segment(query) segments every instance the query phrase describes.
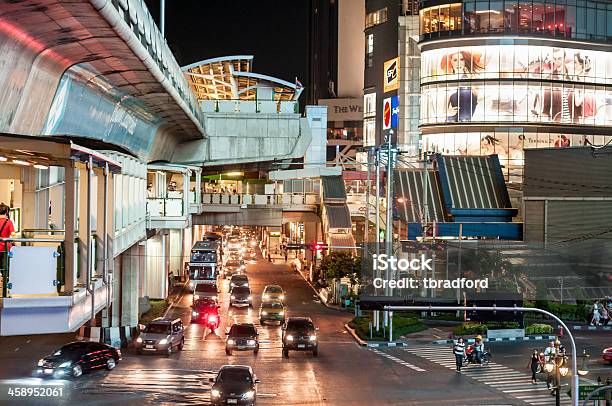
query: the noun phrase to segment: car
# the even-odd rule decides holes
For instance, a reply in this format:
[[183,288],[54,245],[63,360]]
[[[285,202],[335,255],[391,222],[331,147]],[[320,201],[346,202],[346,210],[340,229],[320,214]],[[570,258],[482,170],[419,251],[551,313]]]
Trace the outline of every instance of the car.
[[285,307],[281,301],[276,300],[261,302],[259,312],[260,324],[263,325],[267,321],[278,321],[282,324],[284,324],[286,315],[286,311]]
[[265,285],[262,295],[262,301],[270,301],[275,300],[284,301],[286,296],[281,286],[277,285]]
[[243,351],[252,350],[255,355],[257,355],[259,347],[258,333],[253,323],[234,323],[227,334],[226,343],[226,354],[231,356],[233,350]]
[[153,320],[147,325],[135,341],[135,347],[138,354],[160,352],[170,356],[176,347],[181,352],[184,346],[184,329],[183,324],[180,318],[172,319],[159,317]]
[[288,317],[282,328],[282,347],[283,357],[287,358],[289,355],[289,350],[306,351],[312,351],[314,357],[318,357],[318,328],[315,327],[313,321],[308,317]]
[[213,283],[200,283],[195,286],[195,289],[193,295],[193,302],[199,299],[207,298],[215,300],[218,299],[218,295],[219,293],[218,289],[217,284]]
[[243,274],[236,274],[232,276],[230,280],[230,289],[236,287],[249,287],[249,283],[248,276],[247,276]]
[[100,369],[112,370],[122,358],[121,351],[107,344],[97,342],[75,341],[67,344],[45,357],[38,361],[36,373],[40,376],[47,377],[61,378],[69,376],[74,378],[78,378],[84,373]]
[[257,394],[257,384],[261,382],[256,377],[251,367],[242,365],[225,365],[220,368],[215,378],[209,378],[210,383],[212,383],[211,392],[211,401],[212,405],[232,405],[230,404],[252,406],[256,404]]
[[609,362],[611,365],[612,363],[612,347],[608,348],[606,348],[603,350],[603,354],[602,356],[603,360]]
[[225,264],[224,268],[226,277],[230,277],[234,275],[242,272],[245,270],[245,266],[243,261],[241,260],[235,260],[229,259]]
[[230,306],[237,307],[246,307],[244,306],[252,307],[252,297],[251,292],[249,287],[235,287],[230,289]]
[[196,323],[201,323],[208,324],[208,316],[216,316],[219,321],[220,319],[219,310],[220,306],[218,304],[217,300],[212,298],[203,298],[195,301],[192,306],[192,313],[191,322]]

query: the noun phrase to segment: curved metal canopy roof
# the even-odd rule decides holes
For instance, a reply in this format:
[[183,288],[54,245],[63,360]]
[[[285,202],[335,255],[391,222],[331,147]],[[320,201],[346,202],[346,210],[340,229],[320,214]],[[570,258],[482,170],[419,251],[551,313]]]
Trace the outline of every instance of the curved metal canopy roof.
[[296,79],[296,83],[292,83],[273,77],[252,72],[253,55],[234,55],[203,60],[181,68],[192,90],[199,100],[255,100],[257,96],[257,90],[262,88],[273,89],[273,98],[277,101],[297,100],[302,92],[303,87]]

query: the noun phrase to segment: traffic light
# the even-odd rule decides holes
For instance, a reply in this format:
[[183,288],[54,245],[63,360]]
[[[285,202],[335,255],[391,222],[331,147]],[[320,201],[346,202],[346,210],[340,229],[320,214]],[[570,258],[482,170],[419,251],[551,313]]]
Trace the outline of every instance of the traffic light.
[[313,243],[309,244],[308,249],[318,252],[320,251],[327,250],[328,248],[328,244],[321,243],[317,242],[311,242]]

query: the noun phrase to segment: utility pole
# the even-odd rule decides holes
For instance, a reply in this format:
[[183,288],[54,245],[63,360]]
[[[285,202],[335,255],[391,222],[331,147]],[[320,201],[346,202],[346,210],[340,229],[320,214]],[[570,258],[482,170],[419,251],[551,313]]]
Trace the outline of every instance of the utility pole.
[[165,39],[165,0],[160,0],[160,30],[163,38],[164,37]]
[[369,249],[368,245],[369,243],[369,226],[370,208],[369,197],[370,199],[371,179],[371,158],[372,154],[371,153],[371,149],[368,149],[367,154],[367,174],[366,193],[365,216],[364,241],[364,252],[367,256]]
[[[376,157],[375,161],[376,169],[376,185],[375,198],[376,202],[375,211],[376,218],[375,219],[375,250],[377,257],[380,255],[380,243],[379,245],[380,238],[379,234],[380,226],[380,201],[379,197],[380,187],[380,152],[377,148],[375,151]],[[379,330],[379,324],[380,313],[377,309],[374,313],[375,324],[377,333]],[[372,271],[377,275],[373,276],[378,277],[378,273],[377,269]]]

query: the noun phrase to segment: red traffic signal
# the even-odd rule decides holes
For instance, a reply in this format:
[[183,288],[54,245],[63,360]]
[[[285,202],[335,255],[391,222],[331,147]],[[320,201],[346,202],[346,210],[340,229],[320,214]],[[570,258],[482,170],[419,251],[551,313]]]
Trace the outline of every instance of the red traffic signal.
[[308,248],[313,251],[320,251],[328,249],[328,245],[326,244],[315,242],[314,242],[310,244]]

